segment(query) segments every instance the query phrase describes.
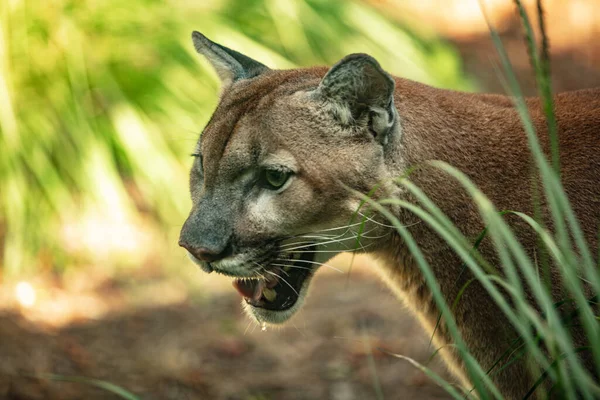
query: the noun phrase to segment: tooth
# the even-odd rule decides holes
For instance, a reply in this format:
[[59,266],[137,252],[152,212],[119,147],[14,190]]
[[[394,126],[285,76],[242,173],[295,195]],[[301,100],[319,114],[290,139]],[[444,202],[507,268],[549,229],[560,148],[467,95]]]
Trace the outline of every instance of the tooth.
[[275,290],[274,289],[264,288],[262,294],[269,302],[273,302],[276,298],[277,294]]

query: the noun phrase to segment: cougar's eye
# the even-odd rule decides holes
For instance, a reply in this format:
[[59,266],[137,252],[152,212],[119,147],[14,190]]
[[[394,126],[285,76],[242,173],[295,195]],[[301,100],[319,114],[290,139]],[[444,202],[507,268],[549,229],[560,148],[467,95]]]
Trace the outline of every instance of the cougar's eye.
[[277,190],[283,187],[290,177],[292,172],[283,170],[275,169],[266,169],[263,173],[263,182],[266,188],[273,190]]

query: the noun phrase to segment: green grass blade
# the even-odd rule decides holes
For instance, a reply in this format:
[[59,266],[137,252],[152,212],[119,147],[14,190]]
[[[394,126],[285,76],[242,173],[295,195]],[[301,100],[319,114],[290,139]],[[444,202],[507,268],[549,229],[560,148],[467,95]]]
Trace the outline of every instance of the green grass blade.
[[368,355],[368,366],[371,373],[372,378],[373,386],[377,400],[383,400],[384,398],[383,392],[377,371],[374,358],[372,349],[366,330],[363,325],[362,330],[363,338],[363,342],[365,350]]
[[[523,249],[503,221],[499,219],[491,204],[472,184],[466,176],[459,171],[445,163],[439,162],[431,162],[450,174],[461,182],[469,192],[473,199],[479,204],[480,210],[490,225],[498,227],[499,233],[504,236],[505,242],[511,250],[512,254],[516,259],[522,273],[539,304],[548,314],[548,320],[554,334],[545,338],[553,338],[559,343],[566,354],[576,380],[580,380],[581,385],[585,383],[586,372],[581,365],[576,355],[568,350],[570,346],[570,338],[561,323],[559,317],[552,306],[553,302],[543,285],[539,281],[532,264]],[[576,275],[570,268],[560,268],[573,296],[578,300],[579,306],[584,312],[589,310],[586,300]],[[589,311],[583,321],[587,321],[590,332],[594,332],[598,328],[591,325]],[[522,306],[525,300],[520,293],[516,293],[520,300],[517,304]]]
[[88,385],[97,387],[111,393],[115,394],[123,399],[130,400],[141,400],[141,398],[126,390],[112,383],[105,381],[97,379],[83,377],[77,376],[66,376],[54,374],[44,374],[40,376],[50,380],[78,383],[82,383]]
[[455,399],[459,400],[463,400],[464,396],[459,393],[455,388],[435,372],[429,368],[421,364],[415,360],[409,357],[403,355],[392,353],[380,348],[379,350],[388,355],[407,361],[416,368],[420,370],[442,388]]
[[547,37],[545,31],[544,18],[542,9],[541,0],[537,0],[538,19],[540,30],[542,37],[542,57],[539,55],[535,41],[535,37],[529,17],[521,1],[522,0],[514,0],[516,6],[520,16],[525,32],[525,38],[531,63],[533,67],[539,92],[547,122],[551,153],[552,165],[557,175],[560,175],[560,163],[557,122],[555,117],[550,78],[550,68]]
[[[388,219],[395,227],[405,241],[408,248],[422,272],[436,302],[441,312],[444,317],[449,331],[461,356],[465,363],[467,371],[477,388],[479,396],[483,398],[489,398],[488,389],[494,398],[502,398],[496,387],[478,364],[469,353],[462,339],[453,317],[438,286],[436,279],[430,266],[410,233],[398,220],[395,216],[382,206],[386,201],[380,201],[381,205],[372,201],[371,206]],[[424,221],[435,225],[435,222],[430,217],[417,207],[412,204],[393,199],[387,201],[408,208],[415,213]],[[464,256],[471,261],[470,246],[466,249],[459,246],[462,251],[461,256]],[[501,297],[497,299],[507,305],[505,301]],[[444,230],[440,226],[439,230]]]

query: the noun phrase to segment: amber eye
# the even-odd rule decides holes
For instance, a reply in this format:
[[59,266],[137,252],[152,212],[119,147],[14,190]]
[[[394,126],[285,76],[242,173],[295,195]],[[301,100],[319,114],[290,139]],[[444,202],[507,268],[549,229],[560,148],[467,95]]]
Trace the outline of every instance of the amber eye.
[[281,170],[277,169],[266,169],[264,171],[263,180],[266,187],[271,190],[277,190],[281,188],[288,180],[291,175],[290,171]]

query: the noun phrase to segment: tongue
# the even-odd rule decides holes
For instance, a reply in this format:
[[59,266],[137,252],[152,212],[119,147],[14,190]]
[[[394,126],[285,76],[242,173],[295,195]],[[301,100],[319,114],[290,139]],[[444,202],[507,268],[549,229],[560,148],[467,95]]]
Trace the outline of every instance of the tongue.
[[236,289],[243,297],[251,299],[257,301],[261,298],[262,292],[265,286],[265,281],[261,279],[259,280],[251,279],[253,280],[247,280],[237,279],[233,281],[233,285]]

